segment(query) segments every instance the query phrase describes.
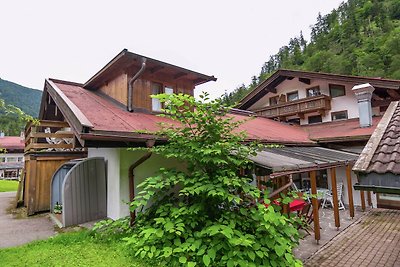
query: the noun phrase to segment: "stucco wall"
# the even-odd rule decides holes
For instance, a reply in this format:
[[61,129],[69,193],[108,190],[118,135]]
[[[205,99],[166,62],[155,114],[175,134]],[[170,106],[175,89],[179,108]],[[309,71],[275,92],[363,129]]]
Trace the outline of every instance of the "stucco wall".
[[[283,94],[286,94],[290,92],[297,91],[300,99],[306,97],[306,89],[316,86],[320,86],[320,93],[329,96],[329,84],[337,84],[344,85],[346,89],[346,95],[338,97],[332,98],[331,103],[331,110],[323,117],[322,118],[323,122],[331,121],[331,112],[346,110],[348,111],[348,118],[359,118],[358,106],[357,101],[353,92],[352,93],[352,89],[355,84],[351,84],[347,83],[313,79],[309,85],[299,82],[297,78],[292,79],[284,81],[276,87],[278,93],[273,93],[269,92],[262,98],[249,108],[249,110],[257,109],[262,107],[269,106],[269,98],[272,97]],[[316,115],[318,114],[305,114],[305,118],[300,121],[301,124],[308,124],[308,116]]]

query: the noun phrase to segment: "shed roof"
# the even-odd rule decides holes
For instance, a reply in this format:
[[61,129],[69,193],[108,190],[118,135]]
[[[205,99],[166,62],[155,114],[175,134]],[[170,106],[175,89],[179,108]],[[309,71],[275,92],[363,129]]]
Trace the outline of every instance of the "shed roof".
[[290,173],[328,168],[334,166],[341,166],[356,161],[358,157],[358,154],[320,147],[282,147],[280,148],[267,148],[257,153],[257,155],[251,158],[256,164],[272,170],[273,173],[271,177],[278,176],[286,173]]
[[400,175],[400,109],[399,100],[391,103],[370,139],[362,152],[353,169],[355,171],[366,173],[370,173],[373,172],[381,174],[388,173],[392,173],[396,175]]

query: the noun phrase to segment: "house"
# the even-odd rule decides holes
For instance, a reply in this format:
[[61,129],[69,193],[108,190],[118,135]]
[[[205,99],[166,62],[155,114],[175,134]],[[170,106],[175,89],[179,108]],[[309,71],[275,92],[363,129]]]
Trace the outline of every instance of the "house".
[[4,150],[0,156],[0,179],[9,179],[18,180],[20,177],[21,171],[23,167],[24,157],[24,136],[5,136],[2,131],[0,134],[0,148]]
[[378,207],[400,209],[400,110],[399,101],[395,101],[391,103],[362,152],[353,169],[358,175],[360,181],[354,187],[355,189],[375,192],[377,195],[377,203]]
[[[388,79],[368,77],[362,77],[281,69],[275,72],[240,101],[238,108],[253,112],[259,116],[294,125],[307,132],[309,139],[320,146],[353,153],[360,153],[367,142],[391,101],[400,100],[400,81]],[[336,173],[339,183],[344,184],[344,203],[349,206],[349,187],[357,182],[357,175],[351,171],[351,184],[346,181],[349,169],[356,161],[352,160],[346,166],[337,168]],[[324,188],[332,188],[332,175],[328,168],[320,169],[317,174],[317,186]],[[297,174],[293,173],[293,182],[300,188],[309,186],[310,172],[301,172],[296,169]],[[360,194],[354,195],[354,204],[363,206],[365,196],[362,190]],[[287,156],[297,159],[306,158],[310,156],[303,151]],[[367,193],[368,203],[376,206],[376,199],[369,193]],[[311,158],[318,158],[313,150]]]

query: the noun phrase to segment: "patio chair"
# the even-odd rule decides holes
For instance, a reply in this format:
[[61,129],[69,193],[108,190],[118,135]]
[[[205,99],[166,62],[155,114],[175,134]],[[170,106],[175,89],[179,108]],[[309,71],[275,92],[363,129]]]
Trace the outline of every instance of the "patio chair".
[[[303,208],[301,212],[300,212],[298,216],[299,216],[302,222],[302,223],[298,228],[298,229],[302,229],[308,233],[309,234],[311,234],[309,230],[314,231],[314,229],[312,225],[314,221],[313,211],[312,204],[311,202],[308,202]],[[317,203],[318,207],[318,211],[321,207],[322,201],[320,200],[319,199]]]
[[[343,183],[341,182],[337,184],[337,189],[336,187],[338,198],[339,206],[339,210],[345,210],[345,207],[342,201],[343,189]],[[322,208],[326,208],[324,207],[329,205],[328,204],[332,207],[333,207],[333,196],[332,192],[326,192],[324,198],[322,206]]]

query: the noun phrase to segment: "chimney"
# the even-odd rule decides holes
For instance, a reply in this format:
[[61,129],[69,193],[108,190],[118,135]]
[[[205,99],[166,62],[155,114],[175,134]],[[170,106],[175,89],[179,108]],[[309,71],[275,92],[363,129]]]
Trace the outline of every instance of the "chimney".
[[360,127],[370,127],[372,124],[372,111],[371,102],[372,94],[375,89],[375,88],[368,83],[365,84],[357,85],[352,88],[352,90],[354,93],[357,99],[358,103],[359,115]]

